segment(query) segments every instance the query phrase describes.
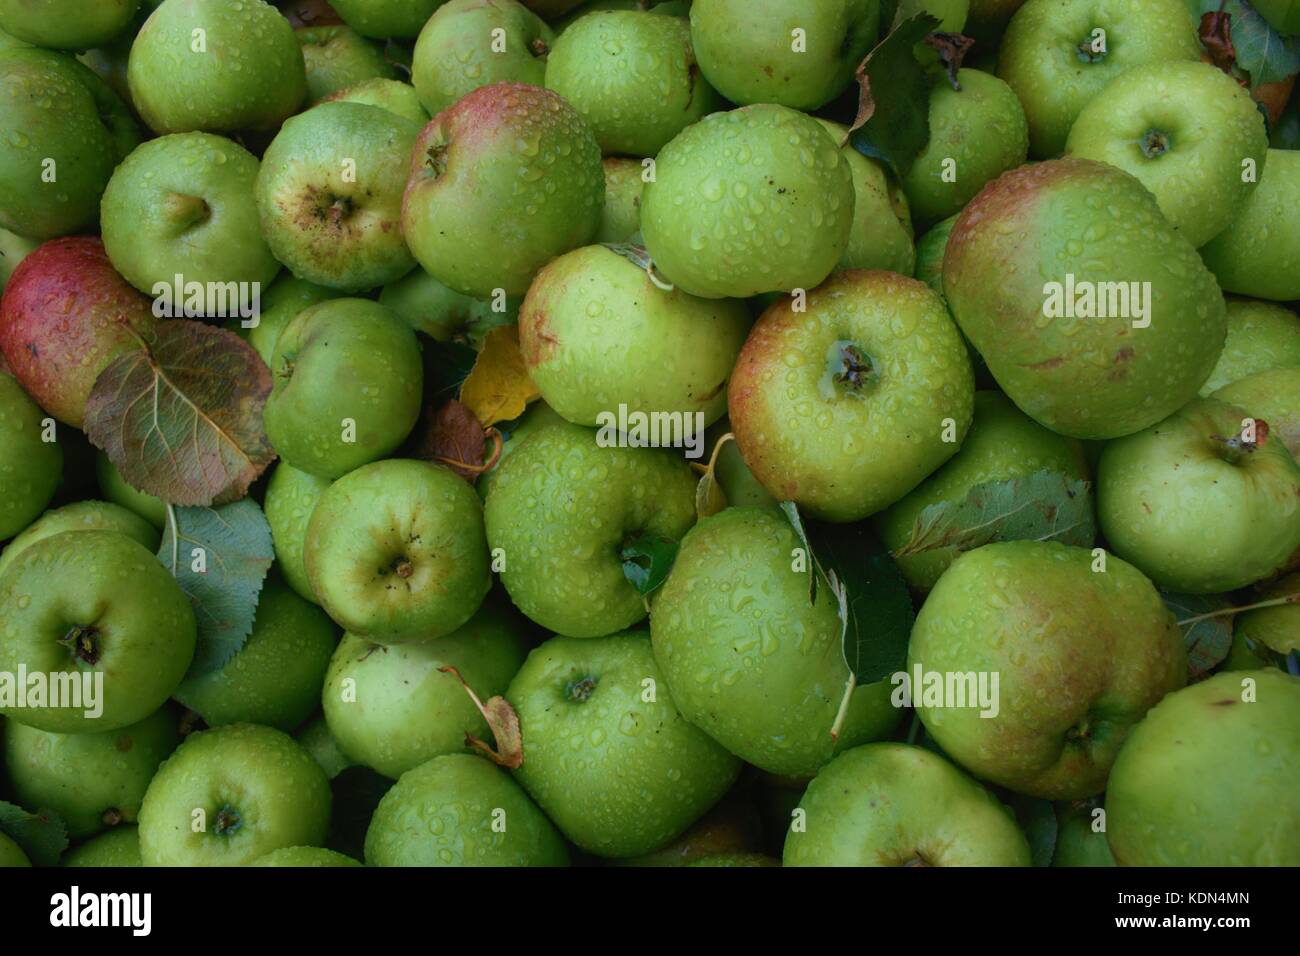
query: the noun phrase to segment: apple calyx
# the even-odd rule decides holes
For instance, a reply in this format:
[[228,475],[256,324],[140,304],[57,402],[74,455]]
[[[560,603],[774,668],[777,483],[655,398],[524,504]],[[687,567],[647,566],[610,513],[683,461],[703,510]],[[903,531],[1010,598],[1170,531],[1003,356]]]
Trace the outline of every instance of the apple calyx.
[[854,341],[841,340],[833,343],[828,350],[826,371],[820,384],[820,389],[824,397],[829,400],[839,395],[850,395],[861,397],[880,379],[872,357]]
[[101,652],[98,636],[98,629],[93,626],[74,625],[58,642],[69,648],[74,659],[92,665],[96,664],[100,658]]
[[410,560],[404,556],[396,559],[392,567],[393,572],[399,578],[404,580],[410,578],[414,573],[414,567]]
[[165,219],[180,231],[186,230],[207,220],[211,214],[211,209],[205,200],[200,197],[171,192],[167,194],[163,201],[163,214]]
[[578,703],[585,703],[593,693],[597,685],[596,679],[591,676],[586,676],[574,681],[570,681],[565,686],[565,696],[570,701]]
[[529,45],[530,52],[533,57],[539,59],[544,59],[549,55],[550,47],[542,37],[536,37]]
[[1217,444],[1216,449],[1221,459],[1231,464],[1238,464],[1266,442],[1269,432],[1268,424],[1261,420],[1255,420],[1252,434],[1244,430],[1237,435],[1228,437],[1211,434],[1210,439]]
[[242,817],[237,809],[228,805],[223,805],[216,815],[213,825],[213,832],[219,836],[225,836],[232,835],[242,827]]
[[123,822],[124,816],[118,808],[110,808],[105,810],[101,817],[101,821],[108,827],[113,827],[118,825]]
[[448,155],[450,148],[450,144],[443,142],[438,142],[430,145],[426,152],[427,158],[425,164],[430,173],[429,178],[436,180],[442,177],[446,171],[448,164]]
[[1108,56],[1106,48],[1098,49],[1094,37],[1090,34],[1080,41],[1076,47],[1077,56],[1080,61],[1086,63],[1100,63]]
[[1140,147],[1144,156],[1149,159],[1154,159],[1168,152],[1172,147],[1170,134],[1162,131],[1153,129],[1146,132],[1140,140]]

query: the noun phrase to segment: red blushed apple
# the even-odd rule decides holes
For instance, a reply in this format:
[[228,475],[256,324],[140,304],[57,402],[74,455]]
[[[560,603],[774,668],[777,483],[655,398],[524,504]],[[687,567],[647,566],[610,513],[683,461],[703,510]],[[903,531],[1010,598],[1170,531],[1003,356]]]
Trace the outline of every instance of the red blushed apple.
[[136,347],[157,324],[150,299],[133,288],[113,269],[101,241],[95,237],[69,237],[46,242],[21,262],[6,286],[0,305],[0,351],[22,386],[41,407],[65,424],[81,428],[87,399],[99,373],[117,356]]

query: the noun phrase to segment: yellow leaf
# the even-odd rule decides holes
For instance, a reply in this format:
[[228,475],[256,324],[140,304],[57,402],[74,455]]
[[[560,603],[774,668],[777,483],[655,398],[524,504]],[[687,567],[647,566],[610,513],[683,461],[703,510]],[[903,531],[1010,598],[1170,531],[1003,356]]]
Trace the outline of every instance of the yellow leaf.
[[520,349],[517,325],[495,327],[486,334],[483,347],[471,371],[462,384],[459,397],[460,401],[472,411],[485,428],[500,422],[510,421],[520,416],[529,403],[540,397],[540,393],[530,378]]

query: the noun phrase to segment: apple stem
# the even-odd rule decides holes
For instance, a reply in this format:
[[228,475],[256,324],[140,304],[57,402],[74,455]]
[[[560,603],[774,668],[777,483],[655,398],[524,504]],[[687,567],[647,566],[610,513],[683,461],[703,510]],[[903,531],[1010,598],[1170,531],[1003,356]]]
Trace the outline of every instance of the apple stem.
[[1243,606],[1225,608],[1176,621],[1179,626],[1185,626],[1197,623],[1204,620],[1222,616],[1228,616],[1251,610],[1285,605],[1300,602],[1300,591],[1279,598],[1271,599]]

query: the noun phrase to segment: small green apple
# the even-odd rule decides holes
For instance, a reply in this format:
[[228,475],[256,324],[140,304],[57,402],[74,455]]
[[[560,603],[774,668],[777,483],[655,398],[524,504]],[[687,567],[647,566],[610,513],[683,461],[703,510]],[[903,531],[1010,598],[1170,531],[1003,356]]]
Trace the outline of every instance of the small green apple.
[[309,307],[331,299],[342,297],[343,293],[296,277],[286,273],[277,278],[260,296],[260,308],[255,326],[244,328],[242,317],[233,317],[227,321],[226,327],[245,338],[268,366],[272,365],[275,346],[282,332],[297,315]]
[[[1240,640],[1246,650],[1263,663],[1275,663],[1285,669],[1287,656],[1300,651],[1300,607],[1289,603],[1247,611],[1236,616],[1233,622],[1234,643]],[[1259,596],[1259,600],[1284,598],[1300,592],[1300,574],[1293,573],[1284,576],[1264,590]]]
[[1113,551],[1134,564],[1164,590],[1186,593],[1219,593],[1243,587],[1267,577],[1284,566],[1300,545],[1300,468],[1280,440],[1253,433],[1254,421],[1244,409],[1209,397],[1194,400],[1167,419],[1139,433],[1109,443],[1102,454],[1098,470],[1098,515],[1102,531]]
[[464,752],[467,732],[482,740],[488,738],[488,725],[454,673],[442,669],[453,668],[482,701],[503,694],[524,660],[525,648],[519,620],[490,604],[485,604],[466,624],[438,640],[383,646],[348,633],[333,654],[321,697],[330,734],[347,757],[393,779],[441,754]]
[[403,319],[417,332],[423,333],[438,342],[453,342],[481,350],[486,333],[498,326],[515,324],[518,320],[519,301],[496,295],[490,300],[479,300],[453,290],[420,268],[416,268],[400,279],[384,287],[378,301]]
[[855,199],[852,170],[834,137],[809,116],[781,106],[763,104],[711,115],[678,134],[657,156],[655,178],[642,188],[641,227],[648,251],[664,277],[693,296],[744,298],[762,293],[814,288],[825,279],[847,251],[854,220]]
[[515,0],[448,0],[426,22],[415,45],[412,66],[412,81],[425,108],[432,115],[438,114],[475,89],[498,82],[518,82],[543,87],[548,55],[555,42],[555,33],[540,17]]
[[956,214],[936,224],[923,234],[916,244],[916,261],[914,277],[924,282],[937,292],[943,296],[943,273],[945,250],[953,229],[958,219]]
[[625,576],[621,550],[643,536],[680,539],[695,521],[695,477],[684,460],[661,448],[603,446],[594,429],[559,423],[534,432],[501,465],[486,499],[485,518],[489,545],[504,561],[500,576],[515,605],[531,619],[549,630],[572,637],[599,637],[631,627],[646,616],[645,601]]
[[[959,556],[938,580],[918,614],[909,645],[908,673],[921,673],[923,685],[910,690],[928,734],[953,759],[978,776],[1019,792],[1051,799],[1077,799],[1101,792],[1117,752],[1131,729],[1162,696],[1186,684],[1187,661],[1180,630],[1152,584],[1138,570],[1119,558],[1053,542],[1013,541],[990,544]],[[977,701],[966,695],[975,680],[991,689],[991,696]],[[944,675],[944,695],[933,694],[925,675]],[[962,677],[965,683],[952,690],[951,675]]]
[[83,50],[101,45],[114,39],[130,25],[140,5],[140,0],[42,0],[38,4],[28,0],[0,0],[0,28],[15,37],[36,46],[64,50]]
[[159,769],[146,791],[138,820],[142,861],[148,866],[241,866],[280,848],[323,844],[330,821],[331,794],[327,777],[310,755],[287,735],[273,728],[248,724],[236,724],[192,734]]
[[[595,639],[553,638],[531,652],[505,694],[519,716],[524,761],[514,775],[552,821],[576,846],[602,857],[625,857],[652,852],[674,839],[718,801],[736,779],[741,763],[702,731],[686,721],[673,702],[645,631],[632,631]],[[583,742],[575,751],[573,740]]]
[[46,512],[13,539],[0,555],[0,575],[25,548],[47,537],[67,531],[103,530],[120,532],[137,541],[151,551],[156,551],[159,543],[159,531],[147,521],[125,508],[105,501],[86,500],[72,503]]
[[389,310],[367,299],[345,298],[323,302],[298,314],[277,340],[272,365],[274,387],[264,409],[265,432],[282,459],[294,467],[321,477],[336,478],[363,464],[387,456],[399,447],[416,423],[420,409],[423,372],[418,343],[412,330]]
[[899,743],[877,743],[854,748],[833,759],[813,780],[799,805],[801,826],[792,825],[784,843],[784,866],[1030,866],[1030,848],[1012,813],[985,788],[938,755],[920,747]]
[[0,868],[27,868],[31,866],[30,861],[19,845],[1,831],[0,834]]
[[1210,377],[1199,392],[1204,397],[1226,386],[1259,372],[1271,369],[1300,366],[1300,318],[1292,310],[1272,303],[1229,298],[1227,302],[1227,335],[1223,351]]
[[45,732],[11,720],[3,738],[3,763],[14,798],[22,805],[56,811],[66,825],[70,836],[77,838],[89,836],[123,821],[134,823],[146,790],[160,764],[179,744],[177,716],[165,707],[138,722],[112,731],[65,734]]
[[1300,807],[1292,797],[1300,785],[1300,679],[1272,669],[1222,673],[1166,697],[1134,731],[1118,757],[1106,796],[1107,836],[1115,859],[1121,866],[1300,866]]
[[627,243],[640,232],[640,205],[645,167],[642,160],[625,157],[606,157],[603,161],[606,188],[604,209],[600,227],[594,239],[598,243]]
[[668,844],[650,853],[608,861],[614,866],[659,867],[688,865],[695,860],[707,857],[755,852],[763,846],[763,823],[756,805],[748,798],[746,785],[742,783]]
[[148,126],[158,134],[199,130],[215,132],[274,129],[300,108],[307,89],[302,52],[287,19],[274,7],[262,0],[242,0],[234,5],[226,0],[165,0],[144,23],[134,41],[128,64],[128,82],[133,103]]
[[266,867],[318,868],[325,867],[359,867],[363,865],[358,861],[341,853],[321,847],[286,847],[273,851],[246,864],[247,866]]
[[344,770],[357,765],[343,753],[329,731],[326,720],[323,714],[312,719],[297,732],[295,738],[300,745],[308,751],[326,773],[328,778],[332,780]]
[[128,484],[103,451],[97,451],[95,461],[95,469],[99,488],[105,499],[126,509],[143,518],[156,528],[161,529],[165,526],[167,504],[157,497],[141,491]]
[[849,165],[854,184],[855,208],[849,243],[838,265],[838,269],[879,269],[911,275],[915,262],[912,221],[908,200],[902,189],[887,175],[882,165],[858,152],[848,141],[848,127],[820,118],[818,122],[841,144],[841,151]]
[[68,852],[61,861],[61,867],[142,867],[137,826],[122,825],[94,837]]
[[1289,366],[1254,373],[1220,388],[1211,394],[1211,398],[1245,409],[1254,418],[1268,423],[1271,435],[1279,439],[1293,457],[1300,461],[1300,367]]
[[63,477],[63,452],[58,442],[43,440],[46,416],[11,375],[0,373],[0,480],[0,537],[1,541],[21,532],[38,517],[54,495]]
[[430,18],[446,0],[331,0],[331,5],[346,23],[363,35],[380,39],[415,37]]
[[736,364],[729,390],[729,414],[744,461],[767,490],[781,500],[792,500],[817,517],[835,521],[855,521],[879,511],[902,498],[957,451],[972,419],[974,387],[971,365],[960,336],[939,295],[916,280],[890,272],[854,271],[838,273],[802,301],[787,297],[774,304],[755,325]]
[[446,467],[416,460],[391,459],[360,467],[333,483],[321,496],[310,518],[304,549],[306,568],[315,595],[333,620],[348,631],[377,643],[399,643],[430,640],[449,634],[469,621],[491,586],[481,504],[470,485]]
[[1115,867],[1116,863],[1109,847],[1104,828],[1104,811],[1097,807],[1097,800],[1086,800],[1057,805],[1057,834],[1051,866],[1056,867]]
[[429,115],[424,108],[414,87],[399,80],[380,77],[364,81],[353,86],[330,93],[321,102],[347,102],[380,107],[402,117],[424,125],[429,121]]
[[318,603],[308,578],[303,554],[308,524],[318,499],[332,483],[330,479],[318,477],[299,470],[283,461],[276,465],[267,484],[263,506],[271,532],[277,565],[290,587],[301,597],[313,603]]
[[1300,151],[1269,149],[1256,188],[1235,211],[1236,215],[1229,226],[1201,249],[1203,259],[1225,291],[1276,301],[1300,300],[1300,224],[1292,214],[1300,203]]
[[481,757],[464,754],[441,755],[404,774],[381,800],[371,820],[365,839],[365,862],[372,866],[567,866],[569,861],[567,849],[555,828],[510,776]]
[[326,25],[300,28],[294,31],[297,43],[300,45],[305,66],[306,98],[309,104],[319,103],[336,92],[348,89],[372,79],[395,79],[398,74],[393,64],[389,62],[380,46],[343,25]]
[[[6,229],[0,228],[0,292],[2,292],[17,266],[40,245],[39,241],[20,236]],[[639,204],[639,194],[640,184],[638,179],[636,197]],[[602,237],[599,241],[608,241]]]

